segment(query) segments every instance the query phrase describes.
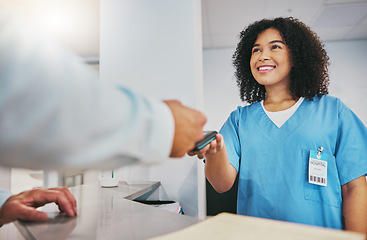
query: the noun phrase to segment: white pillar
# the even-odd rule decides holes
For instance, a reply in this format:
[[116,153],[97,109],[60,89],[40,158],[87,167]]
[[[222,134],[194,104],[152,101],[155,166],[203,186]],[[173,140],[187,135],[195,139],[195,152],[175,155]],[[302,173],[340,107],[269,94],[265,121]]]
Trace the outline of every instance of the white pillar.
[[[202,66],[201,0],[101,0],[100,76],[102,81],[118,83],[128,86],[144,94],[161,99],[178,99],[184,104],[197,109],[202,109],[202,95],[203,91]],[[149,167],[143,166],[131,167],[129,181],[154,180],[160,180],[162,184],[161,198],[179,201],[185,214],[202,218],[205,213],[205,183],[202,172],[202,165],[198,164],[196,158],[186,157],[182,159],[175,159],[158,166]]]
[[43,187],[47,188],[63,186],[64,184],[63,174],[55,170],[44,170],[43,175]]

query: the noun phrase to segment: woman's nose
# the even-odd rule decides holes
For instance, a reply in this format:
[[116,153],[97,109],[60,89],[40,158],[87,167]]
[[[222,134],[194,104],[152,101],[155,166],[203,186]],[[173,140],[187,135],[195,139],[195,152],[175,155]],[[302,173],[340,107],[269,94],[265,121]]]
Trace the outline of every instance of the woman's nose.
[[270,59],[270,55],[268,50],[263,50],[260,55],[259,57],[259,61],[265,61]]

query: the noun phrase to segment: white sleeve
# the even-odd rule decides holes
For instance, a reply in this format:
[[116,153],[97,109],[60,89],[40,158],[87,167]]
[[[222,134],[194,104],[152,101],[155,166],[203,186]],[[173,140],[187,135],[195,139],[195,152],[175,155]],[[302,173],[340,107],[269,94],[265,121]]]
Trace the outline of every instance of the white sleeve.
[[9,197],[13,195],[13,194],[6,190],[2,189],[0,189],[0,209],[2,206]]
[[98,80],[98,76],[92,69],[83,65],[79,59],[66,51],[23,31],[0,14],[0,164],[5,166],[37,169],[56,168],[115,167],[138,161],[147,162],[158,162],[168,158],[171,148],[174,132],[174,122],[170,109],[161,101],[140,96],[126,88],[111,86]]

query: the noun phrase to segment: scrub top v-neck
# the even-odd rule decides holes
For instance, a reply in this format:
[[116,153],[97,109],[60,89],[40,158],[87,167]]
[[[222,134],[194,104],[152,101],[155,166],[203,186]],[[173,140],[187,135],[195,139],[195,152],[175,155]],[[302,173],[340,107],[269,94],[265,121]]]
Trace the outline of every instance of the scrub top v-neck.
[[260,103],[264,111],[272,122],[279,128],[292,116],[301,104],[303,102],[304,98],[302,97],[298,99],[298,100],[294,105],[289,108],[285,110],[274,112],[267,111],[264,106],[264,102],[263,99]]
[[[271,121],[258,102],[248,106],[238,108],[232,112],[220,131],[224,138],[230,163],[234,166],[239,174],[237,209],[238,214],[307,224],[340,229],[342,228],[342,204],[341,185],[367,173],[367,150],[365,149],[367,137],[367,129],[354,113],[338,99],[330,96],[324,96],[320,98],[315,97],[313,101],[305,99],[289,119],[279,128]],[[323,154],[328,157],[327,164],[328,183],[327,187],[312,184],[308,182],[308,167],[310,151],[316,150],[323,146]],[[358,153],[359,159],[351,158],[356,149]]]

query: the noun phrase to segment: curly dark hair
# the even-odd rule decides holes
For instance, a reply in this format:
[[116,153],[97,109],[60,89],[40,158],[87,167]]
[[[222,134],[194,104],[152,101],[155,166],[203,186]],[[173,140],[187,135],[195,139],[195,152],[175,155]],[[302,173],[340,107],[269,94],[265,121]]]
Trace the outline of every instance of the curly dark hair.
[[245,30],[240,33],[240,41],[237,46],[236,50],[232,57],[234,66],[236,70],[235,74],[238,87],[240,88],[240,96],[242,101],[246,101],[250,104],[259,101],[264,100],[266,95],[266,91],[264,86],[259,84],[254,78],[251,72],[250,61],[253,46],[259,34],[267,29],[272,28],[278,30],[289,49],[292,57],[292,61],[294,65],[291,70],[290,95],[295,99],[302,97],[311,100],[316,96],[320,97],[323,95],[328,94],[329,76],[328,72],[329,58],[319,38],[308,26],[296,19],[291,17],[285,18],[280,17],[272,19],[264,19],[256,22],[248,26]]

